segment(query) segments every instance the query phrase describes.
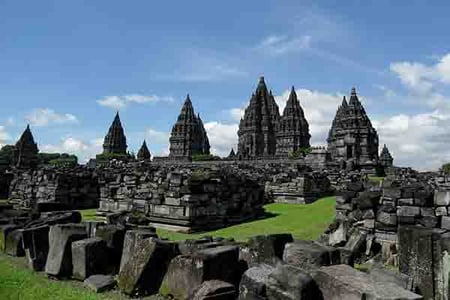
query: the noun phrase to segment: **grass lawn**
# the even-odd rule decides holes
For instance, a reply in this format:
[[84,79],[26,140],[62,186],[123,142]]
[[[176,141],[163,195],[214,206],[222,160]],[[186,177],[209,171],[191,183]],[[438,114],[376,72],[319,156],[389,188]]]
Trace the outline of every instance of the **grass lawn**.
[[335,210],[335,197],[325,197],[309,205],[287,204],[276,203],[265,205],[266,212],[274,214],[275,216],[229,227],[213,231],[193,234],[185,234],[161,229],[157,229],[158,235],[163,238],[167,238],[171,240],[180,240],[197,238],[205,235],[225,237],[232,237],[239,241],[243,241],[255,235],[277,233],[291,233],[297,239],[306,239],[313,240],[319,237],[324,231],[334,218]]

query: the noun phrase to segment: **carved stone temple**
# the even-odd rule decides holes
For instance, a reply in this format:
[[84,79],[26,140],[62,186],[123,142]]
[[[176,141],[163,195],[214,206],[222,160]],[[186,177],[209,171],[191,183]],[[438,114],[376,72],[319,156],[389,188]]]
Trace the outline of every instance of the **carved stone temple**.
[[126,154],[127,146],[126,138],[120,119],[118,111],[109,129],[107,134],[104,139],[103,148],[103,154]]
[[137,154],[137,160],[140,161],[149,161],[151,158],[151,154],[148,148],[145,139],[142,145]]
[[189,95],[187,96],[177,120],[172,129],[169,141],[170,143],[170,152],[169,157],[173,159],[190,159],[192,155],[205,154],[210,154],[210,146],[208,137],[202,121],[199,115],[196,115]]
[[309,125],[305,117],[304,112],[297,97],[294,87],[292,87],[285,109],[277,125],[276,135],[277,139],[276,152],[276,156],[282,158],[287,157],[292,153],[300,149],[310,147],[310,140],[311,136],[309,132]]
[[335,163],[348,168],[359,167],[374,167],[378,162],[378,135],[365,111],[364,107],[359,100],[355,88],[351,89],[350,101],[347,103],[345,96],[337,111],[330,130],[327,141],[331,159]]
[[13,159],[12,163],[14,167],[26,169],[33,168],[37,167],[38,163],[38,157],[37,155],[39,151],[37,145],[35,142],[31,130],[28,124],[26,128],[19,139],[15,145],[13,152]]
[[271,92],[267,88],[264,77],[260,77],[258,85],[251,97],[249,106],[245,110],[244,116],[240,121],[238,133],[239,142],[238,143],[238,151],[237,155],[241,158],[273,157],[276,153],[276,148],[277,142],[276,131],[277,125],[280,119],[279,109]]
[[380,165],[386,167],[392,167],[393,165],[393,158],[386,145],[385,143],[380,154],[379,161]]

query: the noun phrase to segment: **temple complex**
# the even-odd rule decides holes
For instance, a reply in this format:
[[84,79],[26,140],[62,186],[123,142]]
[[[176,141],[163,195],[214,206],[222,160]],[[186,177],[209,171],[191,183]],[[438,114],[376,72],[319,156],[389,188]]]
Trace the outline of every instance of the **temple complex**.
[[38,164],[38,159],[37,155],[39,151],[37,145],[35,142],[31,130],[28,124],[25,130],[16,144],[13,151],[13,159],[12,163],[14,167],[26,169],[31,168],[35,168]]
[[385,143],[380,154],[379,161],[380,165],[386,167],[392,167],[393,165],[393,158],[388,149]]
[[187,94],[187,96],[177,120],[172,129],[169,141],[170,143],[170,152],[169,157],[176,159],[190,159],[192,155],[203,154],[210,154],[210,148],[209,141],[207,134],[200,116],[196,116],[190,97]]
[[120,119],[118,111],[109,130],[105,137],[103,145],[103,154],[126,154],[127,146],[126,138]]
[[364,108],[358,98],[355,87],[351,90],[350,101],[347,103],[345,96],[342,103],[338,108],[327,139],[329,152],[333,163],[338,164],[347,168],[362,167],[374,167],[378,162],[378,135],[366,113]]
[[151,159],[151,155],[146,143],[145,139],[142,145],[137,154],[137,160],[140,161],[148,161]]
[[276,128],[280,119],[279,110],[271,91],[268,90],[263,77],[260,77],[258,85],[250,100],[250,104],[245,110],[244,116],[240,121],[238,133],[239,140],[238,147],[238,156],[242,158],[249,158],[272,157],[276,154],[276,146],[277,142],[276,135]]
[[277,125],[276,136],[277,140],[276,151],[276,156],[281,158],[286,157],[295,152],[303,148],[310,148],[310,142],[309,125],[305,117],[304,112],[297,97],[294,87],[292,87],[285,109]]

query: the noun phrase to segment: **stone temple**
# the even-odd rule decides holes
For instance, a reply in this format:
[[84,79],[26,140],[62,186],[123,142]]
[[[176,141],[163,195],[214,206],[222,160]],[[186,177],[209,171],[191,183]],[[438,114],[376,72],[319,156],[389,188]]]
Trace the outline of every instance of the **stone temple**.
[[202,121],[199,115],[196,115],[189,95],[187,96],[177,120],[172,129],[169,141],[170,143],[170,152],[169,157],[173,159],[190,159],[192,155],[205,154],[210,154],[210,146],[208,137]]
[[355,88],[351,89],[350,101],[347,103],[345,96],[337,111],[327,138],[329,152],[333,163],[349,168],[355,168],[364,167],[371,168],[375,167],[378,162],[378,135],[365,111],[364,107],[359,100]]
[[276,135],[277,139],[276,156],[279,157],[286,157],[290,154],[302,148],[310,148],[310,142],[309,125],[305,117],[304,112],[297,97],[294,87],[292,87],[285,109],[277,125],[277,130]]
[[39,151],[36,143],[35,142],[31,130],[28,124],[25,130],[16,144],[13,151],[13,165],[18,168],[25,168],[23,169],[31,168],[35,168],[38,164],[38,159],[37,155]]
[[148,148],[145,139],[140,149],[137,154],[137,160],[140,161],[149,161],[151,158],[151,154]]
[[127,146],[126,138],[120,119],[119,113],[117,112],[112,124],[109,129],[107,134],[105,137],[103,145],[103,154],[126,154]]
[[385,143],[380,154],[379,162],[381,166],[388,167],[392,167],[393,165],[393,158],[388,149]]
[[239,138],[238,151],[237,156],[242,159],[263,158],[286,158],[292,153],[302,148],[306,148],[310,147],[310,142],[309,126],[293,86],[282,116],[279,113],[279,109],[272,92],[268,90],[263,77],[261,77],[255,92],[252,95],[249,106],[246,108],[244,116],[240,122],[238,134]]

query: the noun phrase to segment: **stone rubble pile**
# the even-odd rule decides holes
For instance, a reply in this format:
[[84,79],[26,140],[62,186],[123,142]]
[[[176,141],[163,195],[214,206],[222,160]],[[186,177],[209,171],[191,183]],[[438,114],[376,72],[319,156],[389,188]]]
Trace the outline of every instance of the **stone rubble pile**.
[[237,242],[232,239],[205,237],[199,239],[174,242],[158,238],[154,228],[149,226],[132,224],[119,218],[110,218],[111,223],[95,221],[81,222],[80,213],[72,211],[40,213],[41,215],[22,214],[19,220],[10,211],[2,211],[3,224],[0,228],[0,241],[1,251],[14,256],[26,256],[31,269],[44,272],[51,278],[61,280],[70,279],[83,281],[86,287],[96,292],[103,292],[114,288],[131,297],[141,297],[157,294],[168,299],[200,299],[204,300],[255,299],[422,299],[422,297],[407,290],[401,278],[384,271],[365,273],[352,268],[346,259],[346,250],[312,241],[294,240],[290,234],[257,235],[246,242]]

